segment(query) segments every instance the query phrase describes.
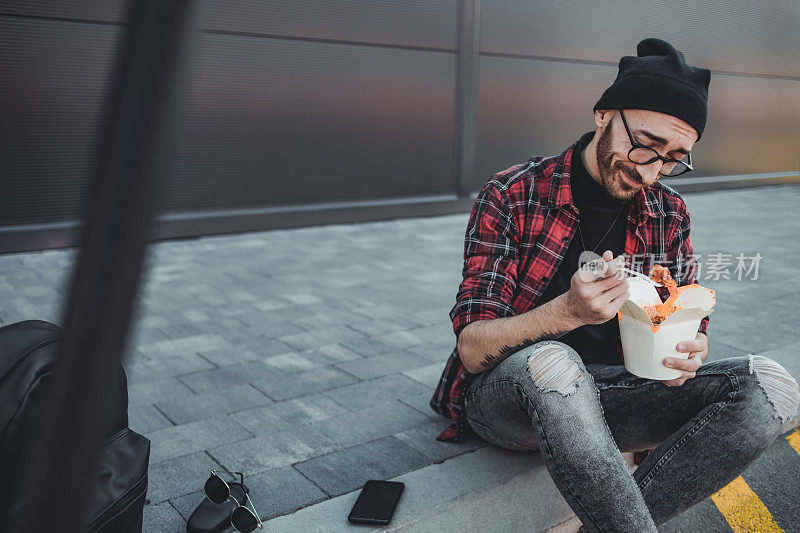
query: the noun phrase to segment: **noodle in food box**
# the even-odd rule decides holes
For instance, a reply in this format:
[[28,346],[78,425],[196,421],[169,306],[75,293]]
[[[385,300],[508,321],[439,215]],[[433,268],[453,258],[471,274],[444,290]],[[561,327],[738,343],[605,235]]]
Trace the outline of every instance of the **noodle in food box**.
[[629,278],[630,296],[617,313],[625,367],[630,373],[643,378],[658,380],[675,379],[681,377],[681,371],[663,366],[663,360],[667,357],[687,359],[690,354],[677,351],[677,344],[682,341],[694,339],[702,318],[711,313],[716,300],[714,291],[696,284],[677,287],[667,268],[655,264],[650,277],[668,288],[669,296],[663,303],[655,287],[645,279]]

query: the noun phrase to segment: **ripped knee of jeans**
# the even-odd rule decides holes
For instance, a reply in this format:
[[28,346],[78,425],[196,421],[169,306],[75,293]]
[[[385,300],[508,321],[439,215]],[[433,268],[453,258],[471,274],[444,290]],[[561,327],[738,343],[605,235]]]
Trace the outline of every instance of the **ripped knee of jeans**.
[[583,371],[576,361],[569,354],[566,347],[561,345],[546,344],[534,350],[528,355],[527,368],[535,385],[544,392],[556,391],[564,395],[569,395],[576,391]]
[[749,373],[755,373],[757,381],[773,407],[774,418],[778,418],[783,423],[795,414],[800,402],[800,390],[796,381],[781,365],[770,358],[750,354],[749,359]]

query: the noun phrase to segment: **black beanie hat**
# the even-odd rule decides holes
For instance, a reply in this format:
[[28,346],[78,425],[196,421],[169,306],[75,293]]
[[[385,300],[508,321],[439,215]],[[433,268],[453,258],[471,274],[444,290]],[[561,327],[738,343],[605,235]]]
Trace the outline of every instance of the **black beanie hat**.
[[637,57],[629,56],[622,57],[619,62],[619,70],[616,80],[605,92],[595,105],[593,110],[630,109],[641,109],[665,113],[681,119],[693,127],[697,132],[699,141],[706,123],[708,90],[711,73],[708,69],[694,67],[686,63],[683,54],[667,42],[656,38],[647,38],[637,45]]

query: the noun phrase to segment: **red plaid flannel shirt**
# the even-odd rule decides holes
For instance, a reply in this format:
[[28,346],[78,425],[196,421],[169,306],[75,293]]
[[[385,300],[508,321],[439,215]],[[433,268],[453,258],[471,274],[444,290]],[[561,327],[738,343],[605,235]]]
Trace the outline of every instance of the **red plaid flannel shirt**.
[[[516,165],[492,176],[483,186],[471,211],[465,235],[463,278],[450,314],[456,338],[464,327],[471,322],[513,316],[533,309],[556,271],[578,227],[577,211],[573,205],[570,184],[571,158],[577,141],[557,157],[532,157],[527,164]],[[672,276],[679,286],[694,283],[697,266],[689,236],[690,218],[685,203],[677,192],[659,182],[638,191],[632,203],[627,219],[625,254],[630,266],[648,274],[653,264],[659,263],[669,267]],[[462,442],[469,428],[464,418],[463,396],[473,377],[462,364],[456,347],[450,355],[430,404],[432,409],[453,422],[436,440]],[[702,321],[698,331],[705,333],[710,319],[707,315]]]

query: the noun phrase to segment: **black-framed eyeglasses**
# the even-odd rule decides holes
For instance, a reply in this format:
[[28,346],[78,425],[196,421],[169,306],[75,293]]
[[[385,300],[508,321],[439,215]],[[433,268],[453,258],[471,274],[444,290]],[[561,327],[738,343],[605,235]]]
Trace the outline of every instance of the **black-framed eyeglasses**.
[[[253,509],[253,511],[242,505],[236,498],[232,496],[229,485],[216,472],[216,470],[211,470],[211,475],[204,485],[204,492],[207,498],[214,503],[220,504],[225,502],[232,498],[236,504],[231,513],[230,520],[232,526],[241,533],[250,533],[257,528],[263,528],[263,525],[248,494],[247,490],[245,490],[245,496],[247,501]],[[244,490],[243,474],[239,472],[234,472],[240,476],[240,482]]]
[[662,156],[654,149],[637,142],[633,137],[622,110],[623,109],[619,109],[620,115],[630,140],[631,148],[628,152],[628,159],[635,164],[640,165],[648,165],[660,159],[663,163],[659,175],[667,177],[674,177],[693,170],[691,158],[691,153],[686,154],[684,159],[675,159]]

